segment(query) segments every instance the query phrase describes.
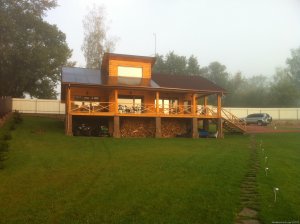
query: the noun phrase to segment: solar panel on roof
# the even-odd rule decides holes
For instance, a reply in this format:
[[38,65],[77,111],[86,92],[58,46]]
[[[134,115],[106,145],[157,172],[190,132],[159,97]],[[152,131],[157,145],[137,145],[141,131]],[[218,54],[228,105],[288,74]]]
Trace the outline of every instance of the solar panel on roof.
[[62,70],[62,82],[65,83],[75,83],[90,84],[101,85],[101,72],[100,70],[92,69],[79,68],[67,67],[63,67]]

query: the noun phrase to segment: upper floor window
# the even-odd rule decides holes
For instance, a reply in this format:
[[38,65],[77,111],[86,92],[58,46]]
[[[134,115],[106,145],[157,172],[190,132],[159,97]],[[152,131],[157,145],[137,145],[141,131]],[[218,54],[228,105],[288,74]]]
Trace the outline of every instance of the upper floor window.
[[118,66],[118,76],[127,77],[142,78],[142,68],[138,67],[132,67]]

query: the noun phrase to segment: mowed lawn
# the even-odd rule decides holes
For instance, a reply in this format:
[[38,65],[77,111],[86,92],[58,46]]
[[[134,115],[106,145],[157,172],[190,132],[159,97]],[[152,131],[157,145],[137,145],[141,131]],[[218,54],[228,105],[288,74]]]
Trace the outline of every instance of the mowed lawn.
[[[300,133],[279,133],[275,134],[269,134],[257,135],[256,138],[262,140],[264,151],[260,150],[261,168],[258,178],[260,196],[261,210],[259,215],[264,222],[265,223],[279,222],[284,223],[300,223]],[[274,203],[275,196],[274,195],[274,187],[279,188],[277,195],[277,201]],[[269,168],[269,171],[266,177],[265,168]]]
[[[24,117],[24,122],[13,131],[8,160],[5,161],[5,168],[0,171],[0,223],[233,223],[236,215],[240,210],[240,185],[248,168],[250,155],[249,146],[249,136],[227,136],[222,140],[210,139],[121,139],[86,137],[69,137],[64,135],[63,122],[47,118]],[[255,138],[262,139],[270,158],[268,165],[272,171],[266,180],[262,166],[259,176],[259,189],[261,205],[260,218],[267,221],[290,217],[296,217],[299,213],[300,155],[297,144],[299,136],[295,134],[260,135]],[[272,185],[281,188],[277,204],[273,203]],[[287,139],[291,142],[285,151],[280,147]],[[277,217],[279,209],[284,210]],[[263,154],[260,155],[263,164]],[[287,211],[292,216],[286,216]]]

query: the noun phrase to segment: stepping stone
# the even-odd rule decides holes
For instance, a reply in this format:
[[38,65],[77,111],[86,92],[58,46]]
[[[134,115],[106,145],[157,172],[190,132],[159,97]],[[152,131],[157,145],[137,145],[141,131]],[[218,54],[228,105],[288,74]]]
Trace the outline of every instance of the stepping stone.
[[239,216],[247,217],[252,218],[256,218],[257,216],[257,211],[254,210],[249,208],[243,208],[243,209],[239,214]]

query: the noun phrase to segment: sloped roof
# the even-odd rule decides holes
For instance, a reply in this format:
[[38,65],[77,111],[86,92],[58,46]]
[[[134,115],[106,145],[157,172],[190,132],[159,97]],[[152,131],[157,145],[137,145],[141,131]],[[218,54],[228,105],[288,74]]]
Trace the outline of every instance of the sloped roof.
[[74,83],[85,84],[100,85],[102,84],[101,75],[101,71],[96,69],[92,69],[73,67],[63,67],[62,70],[62,83]]
[[103,76],[100,70],[94,69],[79,68],[69,67],[62,67],[62,84],[72,84],[95,85],[107,86],[134,87],[158,88],[165,89],[175,89],[188,90],[208,92],[226,92],[224,89],[212,82],[207,79],[200,76],[176,75],[159,74],[157,73],[152,74],[152,79],[135,78],[125,77],[111,77]]
[[172,75],[153,73],[152,76],[152,80],[154,80],[160,87],[167,88],[189,89],[199,91],[218,92],[226,92],[226,90],[207,79],[203,77],[199,76],[179,75]]

